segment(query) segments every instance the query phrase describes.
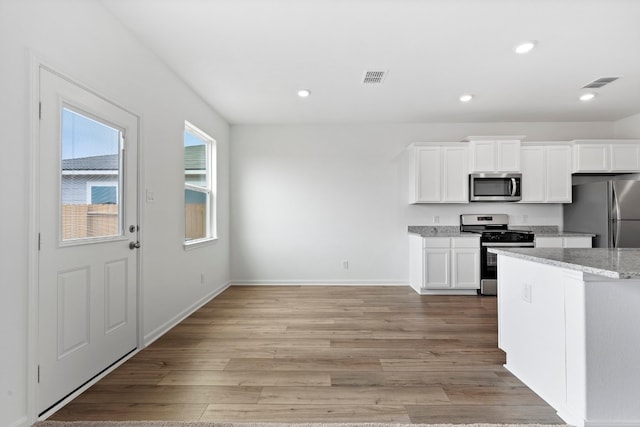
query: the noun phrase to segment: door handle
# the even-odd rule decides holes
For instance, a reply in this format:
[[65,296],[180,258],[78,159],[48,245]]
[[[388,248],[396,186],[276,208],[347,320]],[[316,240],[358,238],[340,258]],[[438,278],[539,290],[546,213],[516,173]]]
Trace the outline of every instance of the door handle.
[[517,181],[515,178],[511,178],[511,195],[512,197],[516,196],[517,192]]
[[135,241],[137,242],[130,242],[129,245],[129,249],[131,249],[131,250],[140,248],[140,246],[141,246],[139,241]]

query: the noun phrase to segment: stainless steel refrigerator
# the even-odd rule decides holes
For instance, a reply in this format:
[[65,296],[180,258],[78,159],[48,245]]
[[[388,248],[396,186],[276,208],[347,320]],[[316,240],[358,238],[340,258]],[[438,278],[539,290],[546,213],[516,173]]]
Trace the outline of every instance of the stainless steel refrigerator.
[[593,247],[614,248],[640,248],[640,181],[630,180],[612,180],[606,181],[574,185],[572,189],[573,202],[563,206],[564,231],[592,233],[596,235]]

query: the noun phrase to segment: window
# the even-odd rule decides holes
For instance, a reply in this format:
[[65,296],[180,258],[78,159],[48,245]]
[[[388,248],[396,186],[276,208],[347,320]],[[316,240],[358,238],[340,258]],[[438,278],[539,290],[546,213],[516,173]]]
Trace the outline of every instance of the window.
[[185,214],[185,245],[191,245],[212,240],[217,238],[215,223],[216,213],[215,184],[216,144],[214,140],[189,122],[185,122],[184,140]]
[[85,242],[90,239],[102,239],[122,236],[122,197],[119,190],[122,182],[122,131],[103,121],[86,113],[64,106],[62,110],[61,125],[61,181],[60,202],[61,206],[60,225],[60,240],[65,245]]

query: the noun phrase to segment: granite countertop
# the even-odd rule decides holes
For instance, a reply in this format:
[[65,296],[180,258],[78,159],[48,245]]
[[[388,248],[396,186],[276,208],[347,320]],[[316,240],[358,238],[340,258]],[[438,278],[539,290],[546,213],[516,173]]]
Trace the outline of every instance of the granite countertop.
[[536,237],[537,236],[544,237],[593,237],[597,235],[595,234],[590,233],[574,232],[561,232],[557,231],[555,232],[547,233],[543,233],[535,232]]
[[640,279],[640,249],[631,248],[619,249],[597,248],[569,248],[565,249],[555,248],[517,248],[507,249],[489,248],[490,253],[537,262],[544,264],[617,279]]
[[423,237],[472,237],[476,236],[479,238],[480,235],[476,233],[460,232],[460,226],[408,226],[408,232],[413,234],[417,234]]
[[[478,234],[474,233],[460,232],[459,226],[408,226],[408,233],[418,234],[423,237],[464,237],[477,236]],[[516,225],[508,228],[513,230],[528,231],[533,232],[536,236],[547,237],[594,237],[596,234],[567,232],[560,232],[557,226],[520,226]]]
[[536,236],[545,237],[593,237],[596,235],[594,234],[578,232],[560,231],[559,230],[558,226],[521,226],[515,225],[509,228],[511,229],[529,231],[533,232]]

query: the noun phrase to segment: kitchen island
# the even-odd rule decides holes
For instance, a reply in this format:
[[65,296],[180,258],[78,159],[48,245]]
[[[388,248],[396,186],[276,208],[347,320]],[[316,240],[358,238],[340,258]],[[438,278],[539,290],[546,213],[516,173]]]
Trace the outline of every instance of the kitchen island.
[[489,249],[498,256],[498,346],[506,352],[506,368],[549,403],[567,423],[582,427],[640,426],[640,249]]

